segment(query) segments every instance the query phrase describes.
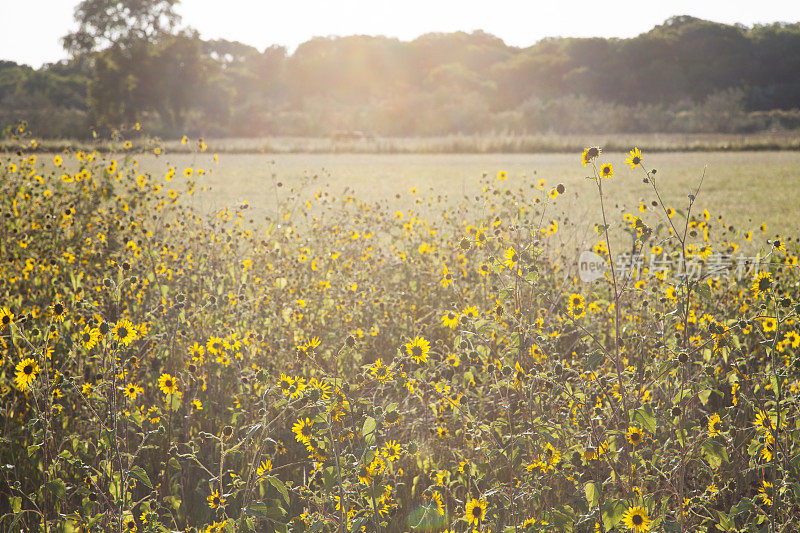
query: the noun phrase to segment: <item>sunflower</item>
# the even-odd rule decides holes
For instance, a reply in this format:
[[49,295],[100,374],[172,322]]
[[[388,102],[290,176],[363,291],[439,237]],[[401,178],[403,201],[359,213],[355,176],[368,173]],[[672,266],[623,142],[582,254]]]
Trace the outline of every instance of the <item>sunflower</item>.
[[427,355],[430,349],[430,343],[424,338],[417,336],[411,341],[405,344],[406,352],[418,363],[422,364],[427,363]]
[[270,459],[266,459],[262,461],[257,469],[257,476],[261,477],[272,470],[272,463]]
[[627,431],[627,439],[629,443],[635,446],[642,443],[644,437],[642,431],[639,427],[635,426],[630,426]]
[[226,499],[221,497],[218,491],[214,491],[212,494],[207,497],[208,504],[211,509],[215,509],[226,502]]
[[474,498],[466,504],[465,513],[465,517],[468,523],[478,525],[484,519],[487,505],[487,503],[485,499],[478,500]]
[[126,517],[124,521],[124,531],[129,532],[136,532],[137,530],[137,526],[135,520],[131,517]]
[[4,328],[12,323],[14,318],[14,314],[10,310],[9,308],[5,307],[0,307],[0,329]]
[[500,171],[499,173],[498,171],[497,178],[498,180],[503,181],[507,179],[508,177],[508,175],[506,171]]
[[86,325],[80,335],[80,340],[84,347],[88,350],[92,349],[98,342],[100,338],[101,334],[99,329]]
[[641,150],[637,147],[636,147],[630,151],[628,155],[628,159],[625,160],[631,167],[631,169],[635,169],[637,166],[641,165],[643,160]]
[[757,429],[764,432],[771,431],[774,426],[769,413],[763,410],[759,410],[756,414],[754,423]]
[[453,311],[449,311],[442,316],[442,322],[444,326],[454,330],[458,325],[459,321],[459,317],[457,313]]
[[165,394],[174,394],[178,392],[178,388],[176,379],[172,375],[165,373],[159,377],[158,382],[159,387],[161,391]]
[[759,488],[759,492],[756,497],[760,498],[764,505],[771,506],[773,502],[772,498],[772,494],[773,484],[763,479],[762,483],[762,487]]
[[125,396],[134,401],[138,395],[143,392],[143,388],[133,383],[130,383],[124,388],[123,393]]
[[648,515],[647,511],[644,507],[639,506],[635,507],[630,507],[623,515],[623,522],[628,529],[636,533],[641,533],[650,531],[651,520]]
[[125,346],[129,346],[137,337],[137,331],[129,319],[122,319],[116,323],[112,331],[113,339]]
[[62,322],[65,318],[67,314],[67,311],[63,303],[59,302],[55,302],[55,303],[51,305],[50,310],[52,317],[55,322]]
[[382,452],[388,461],[393,461],[399,458],[401,450],[401,445],[394,441],[388,441],[384,444]]
[[594,146],[596,147],[589,147],[584,150],[582,154],[582,163],[585,168],[592,160],[598,158],[601,152],[601,148]]
[[604,178],[612,178],[613,176],[613,168],[611,163],[606,163],[601,166],[600,171],[600,175]]
[[777,320],[774,318],[768,317],[770,318],[763,318],[761,324],[764,332],[772,332],[777,330]]
[[767,291],[771,288],[772,282],[771,272],[764,271],[759,273],[759,274],[753,283],[751,287],[752,291],[754,292],[756,297]]
[[570,315],[574,318],[578,318],[582,317],[585,313],[585,308],[584,299],[582,295],[573,293],[569,296],[568,303],[568,308]]
[[18,363],[15,368],[15,383],[17,388],[21,391],[26,391],[35,379],[37,374],[41,370],[39,365],[33,358],[26,358]]
[[309,443],[313,433],[312,432],[313,421],[306,417],[305,420],[299,418],[292,427],[292,432],[295,433],[295,437],[297,441],[305,444]]
[[715,413],[709,418],[708,422],[709,436],[713,437],[720,434],[720,426],[722,423],[719,414]]

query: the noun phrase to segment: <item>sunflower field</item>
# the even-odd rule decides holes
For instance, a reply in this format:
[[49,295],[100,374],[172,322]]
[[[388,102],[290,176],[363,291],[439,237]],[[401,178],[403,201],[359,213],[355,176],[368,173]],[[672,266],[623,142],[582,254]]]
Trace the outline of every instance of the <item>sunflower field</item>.
[[[791,521],[800,515],[800,364],[798,240],[733,226],[701,209],[702,184],[683,198],[662,198],[658,174],[638,149],[630,151],[627,168],[613,168],[596,146],[575,157],[575,171],[593,182],[598,194],[574,200],[598,208],[585,239],[563,205],[571,195],[563,185],[499,173],[481,177],[482,195],[446,199],[444,191],[410,192],[405,210],[329,191],[311,175],[275,187],[278,210],[264,220],[246,202],[209,213],[200,208],[205,177],[224,162],[192,140],[197,164],[175,169],[162,146],[150,146],[163,162],[162,172],[144,172],[132,147],[121,142],[107,154],[88,150],[49,154],[32,149],[0,156],[0,525],[1,531],[390,532],[798,531]],[[629,213],[616,208],[602,188],[610,180],[627,180],[650,200]],[[599,259],[604,270],[596,280],[582,281],[574,262],[582,247]],[[752,249],[751,259],[726,271],[738,251]],[[623,270],[617,260],[622,249],[640,261]]]

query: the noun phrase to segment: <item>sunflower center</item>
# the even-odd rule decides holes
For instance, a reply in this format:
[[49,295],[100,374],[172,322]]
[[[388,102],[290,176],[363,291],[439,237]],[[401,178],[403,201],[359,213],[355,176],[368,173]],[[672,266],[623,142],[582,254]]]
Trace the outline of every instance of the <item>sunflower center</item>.
[[411,352],[412,356],[416,357],[420,357],[422,355],[422,351],[421,347],[417,346],[413,346]]
[[634,525],[638,526],[642,524],[643,522],[643,518],[642,516],[638,514],[634,514],[632,518],[632,521]]
[[641,158],[638,156],[634,156],[632,159],[632,163],[635,165],[637,165],[641,163]]
[[472,508],[472,513],[475,518],[481,518],[482,514],[482,508],[477,506],[476,506]]
[[60,315],[63,313],[64,309],[63,305],[60,303],[56,303],[53,309],[55,315]]
[[125,338],[128,336],[128,332],[127,328],[123,327],[120,327],[118,330],[118,336],[121,338]]
[[33,365],[29,364],[23,368],[23,373],[27,375],[31,375],[33,372]]
[[173,386],[173,384],[172,380],[166,380],[165,383],[165,387],[170,388],[174,387]]

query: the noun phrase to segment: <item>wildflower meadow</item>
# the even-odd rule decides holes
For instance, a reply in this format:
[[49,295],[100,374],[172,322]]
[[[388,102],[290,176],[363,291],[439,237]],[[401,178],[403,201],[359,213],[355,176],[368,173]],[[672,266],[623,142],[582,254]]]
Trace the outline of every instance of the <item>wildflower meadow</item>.
[[[0,530],[12,532],[346,532],[636,532],[796,531],[800,507],[800,356],[798,240],[776,228],[735,226],[703,205],[703,176],[681,196],[666,197],[661,189],[671,170],[650,168],[647,154],[632,146],[625,165],[613,165],[598,146],[574,155],[574,172],[591,183],[593,194],[576,197],[565,185],[502,170],[478,177],[481,193],[466,197],[440,190],[407,192],[401,209],[324,187],[313,174],[273,184],[277,209],[264,217],[245,201],[206,212],[201,199],[214,195],[204,181],[226,163],[198,139],[182,139],[183,150],[193,152],[192,166],[175,166],[157,139],[137,147],[117,137],[102,154],[90,148],[40,152],[21,124],[16,133],[21,150],[0,155]],[[620,209],[605,187],[622,180],[648,201]],[[585,229],[565,206],[577,202],[598,214]],[[139,157],[157,155],[160,171],[142,170]],[[585,277],[584,264],[593,264],[595,276]]]

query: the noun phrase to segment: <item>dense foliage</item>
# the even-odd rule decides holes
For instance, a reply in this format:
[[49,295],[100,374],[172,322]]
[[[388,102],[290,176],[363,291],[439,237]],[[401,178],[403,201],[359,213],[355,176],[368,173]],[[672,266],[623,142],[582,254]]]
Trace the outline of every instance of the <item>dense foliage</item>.
[[261,52],[245,44],[221,40],[203,41],[190,30],[178,30],[173,1],[151,0],[131,2],[84,0],[75,14],[81,28],[64,38],[75,59],[34,70],[8,62],[0,64],[0,124],[23,118],[49,136],[89,137],[93,128],[100,131],[139,121],[161,136],[173,137],[187,131],[199,136],[329,135],[335,132],[358,130],[381,136],[439,135],[453,133],[517,132],[602,133],[625,132],[739,132],[800,128],[800,24],[779,23],[750,27],[720,24],[685,16],[673,18],[632,39],[548,38],[526,48],[515,48],[484,32],[424,35],[410,42],[378,36],[315,38],[300,45],[292,54],[276,45]]
[[[625,171],[605,163],[598,148],[587,149],[575,166],[597,185],[598,197],[574,199],[562,185],[505,173],[482,177],[483,192],[475,198],[448,198],[436,191],[408,191],[401,211],[329,191],[312,175],[274,187],[279,208],[266,220],[252,220],[247,202],[203,213],[204,177],[220,163],[198,144],[195,165],[176,169],[158,146],[164,173],[147,173],[122,145],[115,153],[15,154],[0,160],[0,404],[0,527],[6,531],[349,531],[789,531],[800,510],[800,451],[797,239],[764,238],[765,229],[735,228],[700,208],[700,186],[686,199],[662,199],[656,173],[634,149]],[[612,211],[602,185],[623,179],[651,200],[631,212]],[[580,282],[573,259],[588,246],[609,269],[595,282]],[[601,205],[601,218],[588,229],[565,212],[571,201]],[[642,255],[636,271],[616,268],[620,243]],[[738,275],[717,266],[738,251],[756,258]]]

